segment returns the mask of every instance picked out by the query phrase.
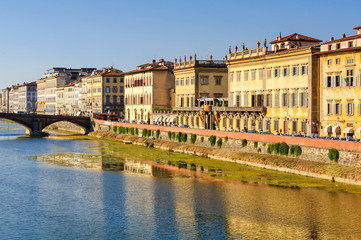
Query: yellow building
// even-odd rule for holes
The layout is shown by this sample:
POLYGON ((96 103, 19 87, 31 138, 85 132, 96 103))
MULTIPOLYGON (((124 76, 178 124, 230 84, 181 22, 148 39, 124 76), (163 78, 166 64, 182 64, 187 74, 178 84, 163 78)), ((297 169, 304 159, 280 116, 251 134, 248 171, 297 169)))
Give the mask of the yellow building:
POLYGON ((272 50, 268 51, 266 38, 262 47, 257 42, 257 48, 248 50, 243 44, 241 52, 236 46, 234 52, 229 51, 227 63, 229 81, 228 86, 229 108, 221 112, 219 129, 224 130, 281 133, 291 134, 296 133, 309 134, 317 132, 319 108, 318 101, 318 62, 316 54, 319 50, 318 44, 322 41, 320 40, 295 33, 284 37, 279 36, 276 40, 271 42, 272 50))
POLYGON ((115 113, 122 117, 124 114, 124 75, 121 71, 112 67, 107 69, 93 71, 92 74, 83 78, 87 80, 87 107, 88 115, 90 116, 94 113, 115 113))
POLYGON ((60 115, 61 114, 65 114, 65 104, 64 91, 64 87, 60 87, 56 89, 56 113, 60 115))
POLYGON ((208 129, 212 129, 212 115, 210 112, 204 113, 203 117, 200 116, 202 108, 200 107, 203 105, 223 105, 228 96, 228 73, 227 66, 223 60, 214 60, 211 55, 209 60, 197 60, 195 55, 193 60, 191 55, 188 62, 185 57, 183 63, 180 58, 178 63, 176 58, 175 61, 174 73, 175 77, 175 106, 173 109, 178 116, 178 125, 186 125, 192 128, 208 129))
POLYGON ((321 50, 319 54, 320 66, 320 120, 323 131, 321 131, 324 136, 343 137, 351 137, 355 134, 359 139, 361 128, 361 40, 361 26, 354 28, 358 31, 356 35, 346 37, 343 33, 342 38, 335 40, 332 37, 329 42, 326 42, 321 45, 321 50))
POLYGON ((167 110, 171 108, 172 96, 171 91, 174 87, 174 78, 173 69, 174 63, 160 59, 157 63, 154 59, 152 63, 145 64, 138 66, 136 70, 125 73, 125 103, 126 119, 130 122, 147 122, 149 123, 153 121, 153 111, 162 109, 167 110))

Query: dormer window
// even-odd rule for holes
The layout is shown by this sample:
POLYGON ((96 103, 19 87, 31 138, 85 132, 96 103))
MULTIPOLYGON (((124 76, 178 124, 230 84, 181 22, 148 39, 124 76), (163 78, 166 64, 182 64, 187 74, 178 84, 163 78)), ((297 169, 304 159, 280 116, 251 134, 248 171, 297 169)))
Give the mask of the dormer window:
POLYGON ((349 48, 353 47, 353 42, 351 40, 349 43, 348 41, 348 46, 349 48))
POLYGON ((330 51, 332 49, 332 45, 328 45, 328 50, 330 51))
POLYGON ((286 44, 284 42, 281 46, 282 49, 285 49, 286 48, 286 44))
POLYGON ((339 43, 337 44, 336 45, 336 49, 340 49, 340 43, 339 43))

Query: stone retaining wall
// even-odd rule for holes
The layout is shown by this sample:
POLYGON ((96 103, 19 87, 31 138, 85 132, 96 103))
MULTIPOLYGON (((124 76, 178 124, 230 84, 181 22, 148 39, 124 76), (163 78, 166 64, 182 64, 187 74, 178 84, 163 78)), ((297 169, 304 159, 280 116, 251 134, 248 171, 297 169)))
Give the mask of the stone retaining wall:
POLYGON ((338 164, 357 167, 361 166, 361 143, 334 141, 330 140, 280 136, 260 134, 241 133, 194 129, 148 125, 134 124, 114 122, 95 120, 96 124, 95 130, 108 130, 109 126, 113 132, 113 126, 119 126, 139 129, 139 135, 140 137, 143 129, 148 129, 154 131, 159 129, 161 132, 160 137, 164 140, 168 140, 168 131, 187 133, 188 135, 187 143, 190 143, 190 138, 192 133, 197 135, 197 139, 195 145, 202 146, 210 146, 208 140, 209 136, 214 135, 218 138, 222 138, 223 142, 222 149, 226 149, 257 153, 259 148, 261 149, 261 153, 267 153, 268 144, 278 142, 285 142, 289 145, 300 145, 302 149, 302 154, 299 158, 307 160, 330 163, 328 156, 328 150, 331 148, 335 148, 339 150, 339 159, 338 164), (242 139, 247 139, 247 146, 242 147, 242 139), (254 144, 255 140, 258 144, 258 148, 254 148, 254 144), (228 141, 225 143, 225 137, 228 137, 228 141), (201 142, 201 137, 205 138, 203 142, 201 142))

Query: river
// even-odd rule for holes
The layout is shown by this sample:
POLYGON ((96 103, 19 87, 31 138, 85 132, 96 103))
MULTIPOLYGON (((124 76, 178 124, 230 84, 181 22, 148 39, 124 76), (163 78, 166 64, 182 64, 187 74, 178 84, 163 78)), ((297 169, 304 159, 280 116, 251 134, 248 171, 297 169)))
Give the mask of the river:
MULTIPOLYGON (((261 184, 252 184, 212 181, 194 177, 164 174, 165 170, 143 163, 128 161, 126 167, 111 171, 106 171, 101 167, 85 168, 60 166, 30 159, 30 156, 59 153, 97 153, 107 147, 105 143, 91 140, 68 140, 61 138, 33 138, 21 137, 25 132, 19 125, 0 121, 0 126, 7 128, 0 130, 0 182, 1 186, 0 197, 0 239, 256 239, 361 239, 361 194, 333 193, 316 189, 296 189, 273 187, 261 184)), ((129 148, 140 147, 129 145, 129 148)))

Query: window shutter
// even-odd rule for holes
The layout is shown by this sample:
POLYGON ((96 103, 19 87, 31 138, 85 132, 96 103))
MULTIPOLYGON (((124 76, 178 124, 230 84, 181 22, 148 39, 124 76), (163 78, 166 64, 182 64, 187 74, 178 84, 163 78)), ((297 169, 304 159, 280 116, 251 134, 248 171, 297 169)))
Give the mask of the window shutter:
POLYGON ((361 103, 359 103, 358 106, 358 114, 361 115, 361 103))
POLYGON ((346 104, 346 115, 349 115, 349 104, 346 104))
POLYGON ((331 78, 331 87, 335 87, 336 85, 335 80, 336 82, 336 78, 337 77, 333 76, 331 78))
POLYGON ((327 88, 328 76, 326 76, 324 82, 324 87, 327 88))
POLYGON ((358 86, 361 86, 361 74, 358 74, 358 86))
POLYGON ((334 113, 337 114, 338 114, 337 111, 337 104, 334 104, 334 113))
POLYGON ((354 77, 353 86, 357 86, 357 77, 356 76, 354 77))
POLYGON ((354 115, 354 104, 352 102, 351 107, 352 113, 350 114, 354 115))
POLYGON ((341 78, 342 84, 340 85, 345 86, 346 86, 346 82, 345 79, 342 78, 342 75, 341 78))

